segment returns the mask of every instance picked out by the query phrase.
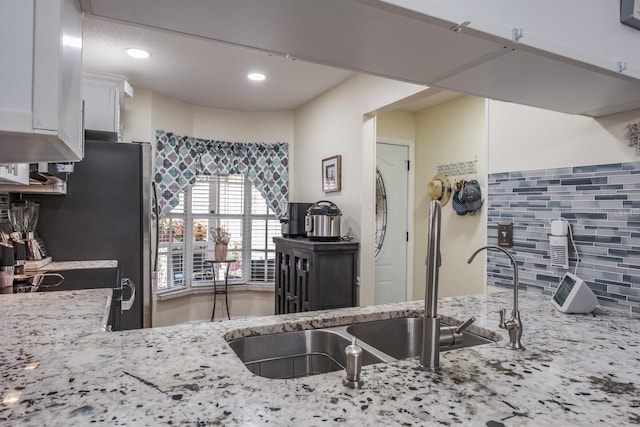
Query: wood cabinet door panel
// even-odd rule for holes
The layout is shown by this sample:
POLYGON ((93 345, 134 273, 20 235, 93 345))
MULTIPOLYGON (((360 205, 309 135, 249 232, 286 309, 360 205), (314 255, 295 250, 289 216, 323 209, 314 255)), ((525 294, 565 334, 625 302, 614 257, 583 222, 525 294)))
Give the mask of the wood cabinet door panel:
POLYGON ((356 290, 357 264, 358 243, 352 242, 332 242, 324 243, 312 242, 305 239, 295 239, 275 238, 278 268, 276 274, 276 313, 280 314, 325 309, 349 307, 357 305, 356 290))

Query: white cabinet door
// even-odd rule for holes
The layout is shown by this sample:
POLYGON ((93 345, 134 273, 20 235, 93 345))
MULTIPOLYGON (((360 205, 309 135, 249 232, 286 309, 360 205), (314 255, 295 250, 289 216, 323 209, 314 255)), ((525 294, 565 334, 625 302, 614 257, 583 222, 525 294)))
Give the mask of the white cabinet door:
POLYGON ((24 184, 24 185, 28 184, 29 178, 29 164, 26 163, 22 164, 4 164, 0 165, 0 183, 24 184))
POLYGON ((120 119, 124 106, 124 102, 125 96, 133 96, 133 89, 126 80, 125 76, 91 72, 83 72, 82 87, 82 98, 84 102, 84 125, 85 129, 113 132, 118 133, 118 139, 122 141, 122 127, 120 119))
POLYGON ((23 0, 4 0, 0 4, 0 54, 3 60, 0 72, 0 129, 7 131, 23 132, 32 130, 31 118, 32 100, 33 60, 32 56, 33 48, 33 27, 34 5, 33 1, 23 0))
POLYGON ((0 7, 0 54, 10 67, 4 67, 0 74, 0 89, 4 95, 0 99, 0 160, 8 162, 71 161, 83 159, 83 145, 81 87, 82 30, 82 14, 78 0, 3 0, 0 7), (18 47, 13 46, 14 41, 18 43, 18 47), (15 67, 15 71, 6 69, 15 67))

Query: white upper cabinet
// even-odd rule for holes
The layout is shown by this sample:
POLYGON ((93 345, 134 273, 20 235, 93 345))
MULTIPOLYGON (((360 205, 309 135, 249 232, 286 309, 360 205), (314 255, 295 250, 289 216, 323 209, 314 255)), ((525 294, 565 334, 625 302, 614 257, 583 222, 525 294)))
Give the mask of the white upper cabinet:
POLYGON ((90 72, 83 72, 82 87, 82 98, 84 102, 84 125, 85 129, 113 132, 118 134, 118 140, 122 140, 123 125, 121 123, 121 114, 124 108, 124 102, 125 96, 133 96, 133 89, 124 76, 90 72))
POLYGON ((27 185, 29 182, 29 164, 24 163, 22 164, 4 164, 0 165, 0 183, 20 184, 27 185))
POLYGON ((83 140, 81 86, 82 34, 82 14, 78 0, 3 0, 0 4, 0 54, 4 60, 0 71, 0 162, 78 161, 83 158, 83 140))

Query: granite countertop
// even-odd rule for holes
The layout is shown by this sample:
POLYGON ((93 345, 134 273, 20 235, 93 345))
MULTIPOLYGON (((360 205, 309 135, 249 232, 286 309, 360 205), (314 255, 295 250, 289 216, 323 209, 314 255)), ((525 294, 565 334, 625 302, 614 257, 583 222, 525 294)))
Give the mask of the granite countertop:
POLYGON ((35 273, 54 272, 70 270, 89 269, 118 268, 118 260, 90 260, 88 261, 69 261, 51 262, 34 270, 27 270, 28 272, 35 273))
POLYGON ((553 309, 547 297, 525 292, 520 293, 520 309, 524 326, 524 353, 505 349, 506 334, 497 328, 499 308, 510 309, 512 294, 504 293, 441 299, 439 312, 446 320, 478 317, 471 330, 499 338, 497 343, 441 353, 441 369, 437 374, 420 370, 415 359, 362 367, 364 387, 358 391, 342 386, 343 371, 290 380, 272 380, 252 375, 240 362, 224 340, 255 334, 329 326, 415 314, 421 311, 422 301, 379 306, 184 325, 123 332, 103 333, 105 305, 109 297, 108 289, 65 292, 0 295, 0 352, 2 409, 0 424, 25 426, 102 424, 109 425, 292 425, 472 425, 485 426, 627 424, 640 424, 640 365, 638 337, 640 318, 604 309, 593 315, 564 315, 553 309))

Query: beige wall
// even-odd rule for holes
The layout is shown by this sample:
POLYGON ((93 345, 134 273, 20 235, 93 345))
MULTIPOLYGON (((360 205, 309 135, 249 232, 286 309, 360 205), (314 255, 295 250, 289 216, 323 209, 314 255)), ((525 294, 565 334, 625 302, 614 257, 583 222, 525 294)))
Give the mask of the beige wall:
POLYGON ((375 132, 363 132, 364 116, 398 100, 423 90, 421 86, 365 75, 356 75, 298 110, 295 117, 295 153, 292 162, 295 166, 291 181, 292 189, 290 200, 307 201, 330 200, 339 206, 343 213, 341 233, 353 236, 361 242, 360 255, 360 305, 369 305, 373 303, 373 226, 375 171, 375 132), (342 155, 342 191, 323 194, 321 186, 321 159, 336 155, 342 155))
POLYGON ((157 93, 153 93, 152 100, 151 123, 151 129, 153 137, 152 141, 155 141, 155 134, 156 130, 163 130, 172 132, 181 135, 190 135, 193 130, 193 107, 188 104, 162 94, 157 93))
MULTIPOLYGON (((203 293, 160 301, 159 300, 153 326, 158 327, 190 322, 207 321, 211 319, 213 304, 213 293, 203 293)), ((269 315, 274 314, 274 291, 240 291, 229 293, 229 311, 232 318, 236 318, 269 315)), ((216 320, 223 320, 227 318, 224 297, 218 294, 216 304, 216 320)))
POLYGON ((124 111, 121 117, 123 128, 123 141, 153 141, 156 137, 151 132, 152 92, 145 89, 135 89, 133 98, 126 97, 125 102, 124 111))
POLYGON ((193 136, 201 138, 211 138, 241 142, 284 142, 292 144, 294 140, 294 112, 289 111, 285 112, 245 113, 211 108, 193 107, 193 136))
POLYGON ((290 188, 293 182, 291 178, 294 174, 295 164, 292 160, 295 154, 294 133, 295 113, 291 111, 281 112, 267 112, 261 113, 257 112, 247 113, 218 109, 198 107, 193 107, 193 136, 206 139, 211 138, 223 140, 243 142, 288 143, 289 157, 290 161, 289 166, 290 188))
POLYGON ((377 116, 376 131, 378 139, 383 138, 395 140, 415 141, 416 114, 411 112, 396 110, 385 112, 377 116))
POLYGON ((640 116, 640 110, 607 116, 597 119, 582 116, 559 113, 541 109, 497 101, 489 101, 489 144, 488 167, 489 173, 519 170, 526 170, 635 161, 640 159, 624 138, 626 131, 625 127, 628 123, 637 121, 640 116))
POLYGON ((123 140, 128 141, 150 141, 155 147, 155 133, 158 129, 172 132, 183 135, 191 135, 193 128, 193 107, 188 104, 174 99, 162 94, 148 90, 135 88, 134 97, 125 99, 125 107, 122 119, 124 127, 123 140))
MULTIPOLYGON (((425 264, 429 205, 431 200, 426 192, 427 184, 437 172, 437 165, 478 159, 477 173, 463 176, 450 176, 451 183, 460 178, 477 179, 483 188, 483 192, 486 196, 486 112, 484 99, 467 96, 463 96, 422 111, 416 114, 416 150, 414 217, 414 293, 416 299, 424 298, 426 275, 425 264)), ((455 213, 450 202, 442 208, 441 237, 441 247, 442 263, 440 270, 439 297, 480 293, 484 290, 485 276, 485 253, 480 254, 470 266, 465 262, 475 249, 486 243, 486 204, 481 211, 472 216, 468 215, 460 216, 455 213)))
POLYGON ((237 142, 283 142, 293 145, 294 139, 294 112, 245 113, 226 110, 193 106, 174 99, 162 94, 144 89, 135 89, 135 97, 126 99, 123 117, 124 127, 124 139, 128 141, 146 141, 155 142, 155 130, 164 130, 187 136, 209 139, 227 140, 237 142))

